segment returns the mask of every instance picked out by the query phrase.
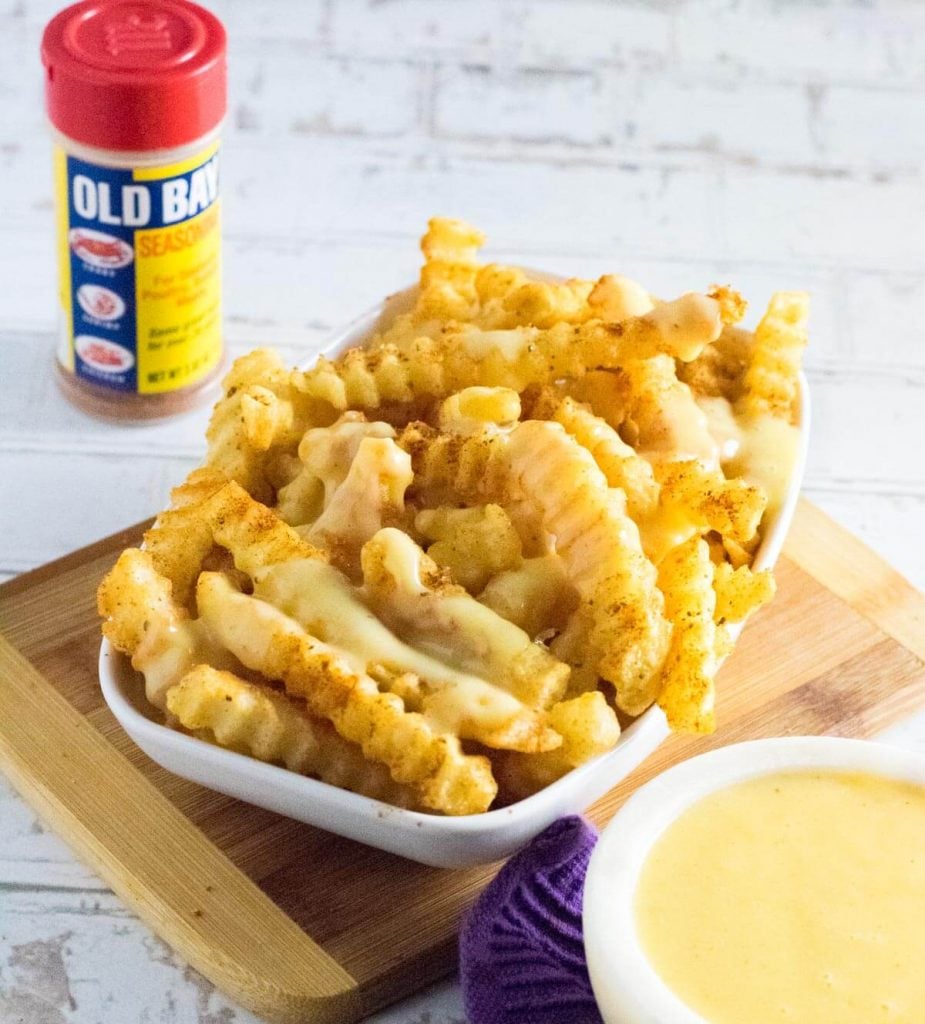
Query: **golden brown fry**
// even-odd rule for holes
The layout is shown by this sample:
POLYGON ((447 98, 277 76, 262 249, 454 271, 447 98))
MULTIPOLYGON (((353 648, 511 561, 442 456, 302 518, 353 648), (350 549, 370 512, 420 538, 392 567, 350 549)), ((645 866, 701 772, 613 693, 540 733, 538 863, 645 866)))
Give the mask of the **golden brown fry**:
POLYGON ((428 222, 428 230, 421 240, 420 246, 425 259, 425 266, 432 268, 436 265, 442 264, 471 266, 475 264, 478 252, 485 242, 485 237, 482 232, 462 220, 440 217, 432 217, 428 222))
POLYGON ((767 497, 760 488, 740 478, 726 479, 721 470, 709 468, 697 460, 662 462, 657 468, 657 476, 662 488, 660 498, 662 504, 680 506, 698 526, 704 526, 741 544, 747 543, 755 537, 767 503, 767 497))
POLYGON ((706 417, 697 404, 690 389, 678 379, 674 360, 666 355, 659 355, 651 358, 627 360, 613 376, 621 393, 619 403, 624 410, 620 432, 636 451, 672 459, 683 458, 698 458, 711 465, 718 464, 718 444, 709 431, 706 417))
POLYGON ((210 467, 201 467, 192 471, 182 483, 171 490, 171 509, 179 509, 200 505, 208 499, 229 482, 228 478, 222 473, 210 467))
POLYGON ((392 301, 365 346, 291 373, 270 350, 258 350, 233 364, 209 426, 207 465, 189 476, 145 538, 145 552, 126 552, 99 589, 105 632, 144 674, 150 700, 163 709, 168 691, 177 713, 196 734, 360 791, 455 814, 485 811, 497 794, 491 764, 500 772, 504 801, 531 793, 616 743, 620 726, 600 687, 613 684, 620 712, 637 716, 658 699, 674 729, 708 731, 713 723, 713 678, 732 645, 733 626, 773 594, 771 575, 750 570, 763 523, 783 502, 792 450, 797 377, 805 336, 806 297, 801 293, 776 294, 755 335, 737 328, 746 304, 729 286, 662 302, 625 277, 539 281, 519 268, 479 263, 482 233, 460 221, 434 217, 423 240, 420 287, 392 301))
POLYGON ((166 692, 167 708, 184 728, 219 745, 270 763, 280 764, 295 772, 318 777, 323 782, 401 807, 414 808, 417 800, 409 788, 393 781, 384 765, 367 761, 358 745, 343 739, 328 722, 310 715, 304 704, 268 688, 248 682, 231 673, 202 664, 195 667, 166 692))
POLYGON ((254 384, 241 389, 241 415, 245 439, 256 452, 264 452, 279 438, 292 431, 294 412, 290 402, 282 401, 271 389, 254 384))
POLYGON ((619 705, 630 714, 638 713, 655 699, 654 685, 667 644, 667 626, 662 615, 662 599, 655 585, 655 571, 642 552, 636 527, 626 514, 620 492, 611 490, 589 454, 555 424, 525 423, 511 434, 510 464, 515 478, 523 488, 526 502, 540 514, 547 532, 556 538, 556 551, 562 558, 591 618, 590 644, 599 654, 598 672, 615 686, 619 705))
POLYGON ((562 701, 550 709, 549 722, 563 738, 563 745, 552 754, 559 754, 571 766, 577 766, 615 747, 620 735, 620 726, 616 715, 603 696, 599 691, 586 693, 574 698, 562 701))
POLYGON ((798 376, 803 352, 808 340, 806 325, 808 313, 808 295, 803 292, 778 292, 773 295, 767 310, 756 330, 751 362, 745 376, 745 393, 742 402, 745 411, 753 415, 769 412, 788 421, 792 419, 798 384, 798 376))
POLYGON ((527 281, 505 296, 501 304, 503 313, 493 326, 500 328, 510 328, 522 326, 532 326, 547 329, 561 322, 574 323, 588 318, 588 300, 594 286, 592 282, 578 279, 571 279, 561 282, 527 281))
POLYGON ((735 569, 729 563, 723 562, 714 566, 714 579, 713 583, 716 594, 715 621, 720 624, 743 621, 756 610, 771 600, 777 588, 771 570, 755 572, 747 564, 735 569))
POLYGON ((317 558, 325 561, 326 555, 285 523, 270 509, 255 500, 238 484, 230 483, 215 494, 203 507, 203 514, 207 519, 214 541, 231 552, 237 568, 250 576, 266 565, 298 558, 317 558))
POLYGON ((103 579, 97 591, 97 605, 99 614, 103 617, 103 632, 117 650, 133 655, 145 638, 151 621, 162 622, 170 629, 189 617, 173 600, 170 582, 156 572, 149 552, 130 547, 121 553, 115 565, 103 579))
POLYGON ((670 552, 659 567, 659 587, 665 595, 665 610, 673 625, 670 648, 664 667, 664 682, 658 699, 672 729, 677 731, 707 733, 714 729, 714 678, 718 668, 716 657, 716 633, 714 618, 716 598, 713 588, 713 568, 707 543, 696 536, 670 552))
POLYGON ((258 349, 236 360, 223 382, 225 394, 215 406, 206 434, 208 442, 207 465, 238 483, 259 500, 270 501, 274 495, 267 473, 268 453, 279 448, 294 450, 305 429, 312 424, 324 425, 335 418, 335 414, 323 402, 319 402, 292 387, 292 375, 272 349, 258 349))
POLYGON ((732 565, 736 568, 750 565, 756 548, 758 539, 756 536, 751 542, 745 543, 740 543, 728 537, 722 539, 722 544, 727 557, 732 565))
POLYGON ((598 689, 601 682, 601 675, 599 669, 599 653, 592 645, 590 639, 593 623, 591 608, 586 604, 578 604, 567 619, 561 631, 551 642, 550 647, 553 653, 571 666, 571 674, 565 696, 570 699, 598 689))
POLYGON ((616 716, 601 692, 593 691, 557 704, 550 711, 550 719, 563 736, 563 746, 555 751, 530 756, 516 753, 504 754, 497 759, 498 780, 504 796, 508 802, 526 798, 560 778, 572 769, 613 748, 620 737, 620 727, 616 716))
POLYGON ((376 534, 363 548, 363 574, 366 596, 381 619, 420 650, 449 662, 457 669, 481 677, 510 692, 530 708, 545 709, 563 696, 568 678, 568 666, 554 658, 544 646, 534 643, 530 636, 469 595, 462 587, 444 581, 436 564, 405 534, 395 529, 385 529, 376 534))
POLYGON ((663 599, 655 584, 655 569, 642 552, 637 528, 626 513, 621 492, 610 488, 590 454, 556 423, 527 421, 506 434, 488 433, 461 438, 434 434, 416 425, 405 430, 398 441, 411 452, 418 489, 425 493, 455 493, 468 502, 490 499, 537 519, 552 538, 592 622, 589 643, 599 658, 598 672, 616 686, 618 703, 628 714, 638 714, 656 700, 661 664, 667 649, 668 627, 662 615, 663 599))
POLYGON ((428 230, 420 244, 425 258, 420 277, 421 289, 415 312, 419 318, 458 319, 468 316, 476 300, 474 282, 478 268, 476 256, 484 241, 484 234, 464 222, 448 218, 432 218, 428 224, 428 230))
POLYGON ((190 607, 196 579, 204 560, 213 547, 211 528, 202 511, 204 503, 227 484, 229 480, 221 473, 208 467, 195 470, 187 477, 186 482, 171 491, 171 508, 159 514, 153 526, 144 535, 145 548, 152 560, 155 571, 171 581, 173 597, 184 607, 190 607))
POLYGON ((505 442, 502 435, 492 432, 483 432, 471 435, 442 434, 425 422, 412 422, 398 434, 397 443, 411 455, 414 480, 411 489, 415 499, 430 507, 462 503, 473 505, 483 504, 482 490, 488 495, 496 489, 483 482, 490 471, 497 475, 497 451, 505 442))
POLYGON ((729 625, 718 623, 716 625, 714 650, 717 663, 721 664, 732 651, 734 647, 734 639, 729 625))
POLYGON ((144 675, 147 700, 154 706, 163 709, 167 690, 198 662, 207 662, 221 668, 236 667, 236 661, 218 646, 202 623, 191 619, 186 610, 174 601, 170 581, 157 573, 151 555, 146 551, 130 548, 122 552, 116 564, 100 584, 97 595, 98 610, 103 620, 102 631, 116 649, 130 655, 133 667, 144 675))
POLYGON ((592 370, 577 378, 558 385, 556 389, 562 391, 562 396, 568 395, 576 401, 588 406, 594 415, 599 417, 616 430, 621 428, 627 415, 627 391, 626 382, 616 372, 608 370, 592 370))
POLYGON ((713 298, 691 293, 640 316, 617 323, 594 321, 576 325, 561 322, 546 330, 523 328, 487 331, 465 323, 447 330, 439 340, 423 336, 402 350, 393 344, 382 344, 370 349, 352 349, 335 361, 320 359, 313 369, 293 375, 294 384, 306 395, 339 409, 373 410, 388 402, 407 403, 424 398, 441 398, 470 386, 505 387, 520 391, 531 385, 546 384, 559 378, 579 376, 590 368, 621 366, 629 356, 637 359, 661 354, 691 359, 719 335, 722 326, 723 306, 713 298))
POLYGON ((747 302, 739 293, 727 285, 712 285, 707 295, 719 304, 722 323, 727 326, 735 325, 743 319, 747 310, 747 302))
POLYGON ((726 327, 716 341, 706 347, 696 359, 688 363, 678 362, 677 369, 679 378, 690 387, 696 395, 711 398, 722 398, 733 404, 740 399, 744 389, 744 377, 751 358, 753 339, 752 333, 737 327, 726 327))
POLYGON ((590 453, 605 476, 610 487, 620 487, 626 495, 629 514, 636 520, 650 513, 658 501, 658 491, 651 464, 637 454, 606 421, 570 397, 560 398, 556 392, 547 391, 531 410, 533 418, 555 420, 590 453))
POLYGON ((479 600, 504 618, 518 626, 536 640, 549 630, 557 632, 564 628, 567 621, 578 605, 578 596, 569 580, 561 558, 553 553, 542 556, 526 559, 518 567, 503 571, 492 577, 478 596, 479 600))
POLYGON ((178 602, 185 607, 189 607, 194 592, 195 582, 204 560, 213 547, 211 530, 199 506, 188 506, 181 509, 162 512, 151 529, 144 533, 144 542, 158 572, 173 583, 173 590, 178 602))
POLYGON ((615 322, 648 312, 653 308, 653 301, 639 285, 625 278, 608 275, 596 282, 574 279, 555 281, 531 279, 521 268, 495 264, 479 265, 476 258, 485 238, 477 230, 462 222, 435 217, 421 242, 426 259, 421 278, 421 291, 411 312, 377 338, 403 346, 415 325, 430 337, 437 337, 432 325, 448 319, 463 321, 490 330, 527 326, 550 327, 558 323, 578 323, 593 319, 615 322))
POLYGON ((361 413, 346 412, 331 426, 308 429, 298 444, 299 469, 278 492, 276 511, 291 526, 312 523, 333 498, 334 493, 347 477, 362 441, 366 438, 391 438, 395 436, 395 429, 385 422, 368 422, 361 413))
MULTIPOLYGON (((144 536, 145 547, 157 572, 171 581, 175 598, 182 605, 189 607, 198 574, 215 544, 230 549, 261 536, 263 545, 273 547, 283 557, 324 556, 283 523, 274 512, 251 498, 244 488, 209 468, 195 471, 182 486, 171 492, 175 507, 163 512, 144 536)), ((242 564, 237 567, 247 572, 247 567, 242 564)))
POLYGON ((522 547, 520 539, 508 515, 498 504, 488 504, 469 508, 459 509, 445 506, 421 511, 415 519, 415 527, 430 543, 426 553, 436 564, 448 570, 453 579, 472 593, 480 592, 494 575, 519 567, 522 559, 522 547))
POLYGON ((527 275, 521 268, 495 264, 487 264, 480 267, 475 277, 475 288, 481 309, 490 308, 494 305, 502 305, 504 300, 528 281, 527 275))
MULTIPOLYGON (((447 729, 491 747, 533 751, 558 747, 561 738, 546 725, 545 718, 493 682, 453 666, 443 649, 438 658, 399 639, 370 609, 365 595, 332 566, 316 559, 298 559, 268 566, 255 574, 254 596, 266 601, 294 620, 312 636, 350 654, 354 667, 389 685, 397 676, 416 676, 423 711, 447 729)), ((441 625, 434 623, 434 648, 440 648, 441 625)))
POLYGON ((221 576, 205 573, 200 578, 196 597, 204 619, 225 645, 249 668, 283 682, 291 696, 303 698, 313 714, 331 721, 340 736, 361 746, 364 756, 387 766, 394 780, 412 787, 425 806, 451 814, 468 814, 486 810, 494 798, 496 787, 487 758, 463 754, 458 737, 431 727, 421 714, 406 712, 398 695, 381 692, 370 676, 355 672, 345 654, 311 637, 294 622, 267 603, 236 592, 221 576))

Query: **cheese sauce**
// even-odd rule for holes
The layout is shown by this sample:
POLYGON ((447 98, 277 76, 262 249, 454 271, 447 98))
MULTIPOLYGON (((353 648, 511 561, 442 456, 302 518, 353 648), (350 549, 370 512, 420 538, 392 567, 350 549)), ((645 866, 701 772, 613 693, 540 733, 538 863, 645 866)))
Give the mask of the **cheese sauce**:
POLYGON ((635 896, 637 930, 646 955, 667 986, 711 1024, 922 1024, 925 1012, 925 787, 867 774, 806 771, 765 776, 729 787, 702 799, 669 826, 656 843, 642 871, 635 896))
POLYGON ((152 615, 147 633, 132 658, 133 667, 144 674, 147 700, 155 707, 165 709, 167 691, 181 680, 184 675, 197 665, 208 664, 216 668, 239 672, 241 667, 235 658, 215 641, 205 624, 198 620, 175 620, 152 615))
MULTIPOLYGON (((799 447, 800 429, 781 418, 768 414, 755 417, 737 414, 730 402, 721 397, 694 397, 683 384, 673 394, 667 395, 661 412, 664 431, 664 451, 652 443, 638 453, 654 465, 663 460, 697 459, 708 469, 721 467, 728 479, 741 478, 762 488, 768 499, 766 517, 777 515, 788 494, 799 447), (679 438, 685 438, 686 450, 679 447, 679 438)), ((685 542, 702 528, 681 506, 660 504, 638 521, 645 554, 657 565, 675 547, 685 542)))
POLYGON ((722 397, 701 397, 696 401, 706 418, 709 431, 718 444, 720 462, 728 478, 741 477, 763 488, 768 498, 767 514, 772 516, 778 512, 786 497, 799 447, 799 429, 779 417, 768 414, 749 417, 735 414, 729 402, 722 397))
POLYGON ((708 296, 688 292, 675 301, 656 304, 645 316, 656 329, 662 340, 661 351, 673 351, 682 359, 692 359, 702 347, 702 340, 698 341, 706 329, 718 323, 717 306, 708 296))
POLYGON ((301 559, 271 566, 256 575, 254 594, 297 622, 324 642, 336 647, 353 665, 356 672, 365 673, 370 664, 381 665, 394 674, 411 673, 426 681, 429 688, 424 711, 425 717, 438 730, 467 735, 471 727, 499 728, 525 709, 516 697, 487 681, 469 673, 463 672, 401 641, 363 603, 357 590, 333 567, 318 559, 301 559))

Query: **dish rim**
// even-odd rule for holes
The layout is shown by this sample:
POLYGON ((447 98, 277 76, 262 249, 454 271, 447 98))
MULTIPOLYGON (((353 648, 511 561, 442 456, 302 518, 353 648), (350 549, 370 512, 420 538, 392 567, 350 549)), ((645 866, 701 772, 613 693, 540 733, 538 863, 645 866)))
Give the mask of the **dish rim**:
POLYGON ((606 1024, 710 1024, 666 985, 645 953, 635 927, 634 900, 641 870, 656 841, 683 813, 705 797, 736 784, 780 772, 821 770, 859 772, 925 785, 925 755, 878 741, 828 736, 790 736, 746 741, 725 746, 677 763, 636 790, 605 828, 592 854, 584 884, 583 923, 585 953, 594 994, 606 1024))
MULTIPOLYGON (((126 732, 154 760, 176 774, 182 774, 150 754, 151 748, 168 747, 182 761, 196 760, 220 774, 226 768, 235 776, 250 774, 262 786, 279 787, 293 793, 292 779, 299 785, 306 804, 337 804, 377 826, 386 822, 393 827, 402 824, 420 837, 423 830, 437 839, 490 837, 510 828, 514 822, 536 834, 554 819, 547 817, 551 808, 559 814, 584 810, 626 776, 627 770, 609 777, 607 768, 628 762, 631 770, 659 746, 670 733, 663 711, 654 704, 623 730, 615 747, 571 771, 533 795, 506 806, 470 815, 448 816, 400 808, 206 742, 166 726, 141 712, 124 692, 120 676, 131 672, 127 657, 113 650, 107 639, 101 640, 98 672, 105 701, 126 732), (557 806, 565 800, 571 812, 557 806)), ((756 553, 753 565, 756 569, 773 568, 778 559, 795 512, 805 470, 811 426, 811 400, 808 382, 802 370, 799 375, 799 445, 787 496, 756 553)), ((388 321, 409 306, 417 292, 417 284, 393 293, 349 323, 300 365, 311 365, 318 357, 334 355, 362 343, 382 321, 388 321)), ((533 278, 554 281, 565 280, 559 275, 524 267, 533 278)), ((337 821, 322 825, 313 817, 309 823, 339 833, 337 821)), ((482 857, 466 863, 483 863, 492 858, 482 857)), ((743 627, 736 625, 732 631, 736 639, 743 627)), ((256 800, 236 796, 253 804, 256 800)))

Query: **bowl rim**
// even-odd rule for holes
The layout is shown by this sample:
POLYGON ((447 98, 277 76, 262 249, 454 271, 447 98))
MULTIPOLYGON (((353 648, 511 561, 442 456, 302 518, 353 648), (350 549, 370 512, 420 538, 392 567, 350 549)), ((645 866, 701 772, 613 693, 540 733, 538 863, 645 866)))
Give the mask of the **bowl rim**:
MULTIPOLYGON (((253 773, 274 785, 283 777, 300 781, 306 801, 337 794, 345 806, 373 822, 384 822, 383 808, 388 810, 388 821, 442 836, 472 837, 491 835, 508 828, 514 821, 527 821, 544 813, 550 801, 563 791, 580 789, 582 781, 604 770, 609 761, 623 760, 630 748, 644 747, 643 758, 662 743, 670 733, 663 711, 654 704, 623 730, 615 747, 571 771, 535 794, 509 805, 470 815, 449 816, 400 808, 251 757, 207 743, 154 720, 141 713, 123 691, 122 681, 129 658, 112 648, 107 638, 102 638, 99 655, 99 676, 104 700, 125 730, 135 739, 136 734, 157 748, 168 744, 176 755, 210 763, 216 772, 226 767, 239 773, 260 765, 253 773)), ((801 369, 798 379, 799 414, 798 419, 799 443, 787 495, 755 555, 753 564, 756 569, 772 568, 778 560, 796 508, 805 471, 811 426, 811 399, 808 381, 801 369)), ((389 320, 406 308, 418 291, 417 283, 392 293, 341 328, 299 365, 311 365, 318 357, 335 355, 368 339, 379 324, 389 320)), ((555 282, 566 280, 563 276, 529 267, 523 267, 533 278, 555 282)), ((742 626, 733 626, 732 633, 736 639, 742 626)))
POLYGON ((925 785, 925 755, 878 741, 826 736, 788 736, 746 741, 726 746, 681 761, 637 789, 605 827, 591 857, 585 883, 583 909, 584 946, 592 987, 607 1024, 710 1024, 672 991, 659 975, 642 948, 635 928, 634 897, 642 868, 656 841, 685 811, 710 794, 748 780, 782 772, 819 769, 866 773, 925 785))
POLYGON ((398 807, 249 756, 198 739, 146 716, 126 694, 121 676, 131 670, 127 657, 113 648, 105 637, 100 644, 99 673, 102 691, 107 704, 120 723, 133 738, 137 735, 157 746, 168 744, 178 753, 186 752, 212 764, 215 770, 234 766, 262 776, 269 782, 277 782, 282 778, 294 780, 304 789, 306 800, 321 792, 342 798, 345 805, 380 818, 384 807, 390 816, 416 827, 426 826, 430 832, 479 835, 505 829, 516 818, 531 818, 534 811, 542 813, 547 803, 549 793, 561 790, 565 778, 577 788, 585 777, 595 775, 602 763, 617 751, 625 752, 630 746, 660 744, 670 732, 658 707, 649 709, 622 732, 617 746, 574 769, 542 790, 512 804, 474 814, 449 816, 398 807))

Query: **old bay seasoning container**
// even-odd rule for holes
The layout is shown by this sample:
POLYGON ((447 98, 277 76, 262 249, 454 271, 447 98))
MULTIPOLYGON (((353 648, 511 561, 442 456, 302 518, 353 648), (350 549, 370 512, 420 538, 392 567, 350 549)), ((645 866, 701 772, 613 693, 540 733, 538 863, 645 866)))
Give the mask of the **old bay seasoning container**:
POLYGON ((222 368, 219 130, 226 110, 226 36, 221 22, 207 10, 185 0, 85 0, 60 12, 47 26, 42 41, 46 104, 53 135, 62 330, 58 353, 59 378, 68 396, 86 410, 130 420, 168 415, 196 404, 222 368))

